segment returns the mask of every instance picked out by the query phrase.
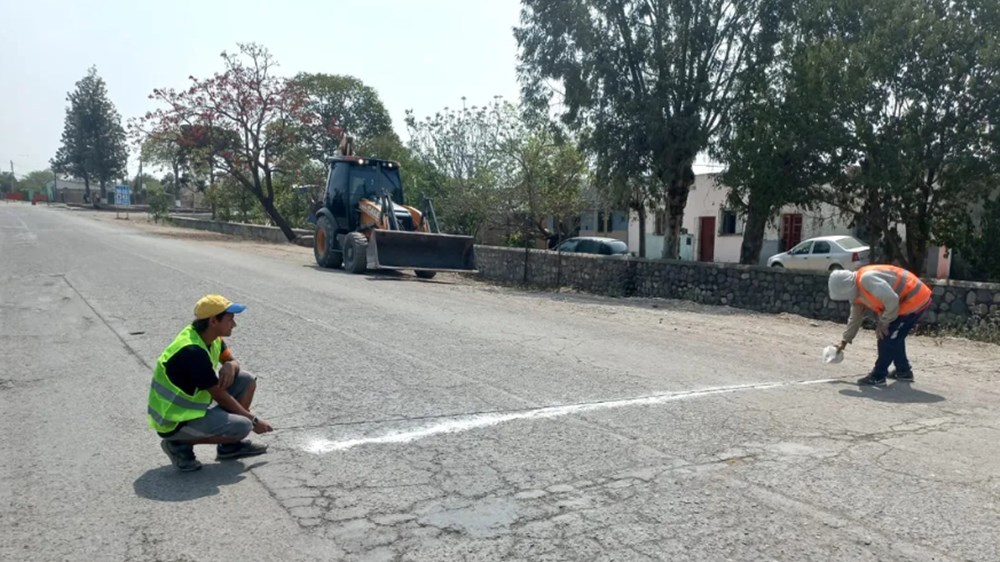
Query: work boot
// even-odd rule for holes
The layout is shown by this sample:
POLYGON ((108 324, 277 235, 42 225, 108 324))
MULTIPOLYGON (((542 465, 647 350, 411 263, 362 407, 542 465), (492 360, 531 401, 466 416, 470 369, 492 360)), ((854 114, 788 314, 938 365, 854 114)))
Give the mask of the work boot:
POLYGON ((265 453, 268 447, 264 444, 254 444, 247 439, 238 443, 228 444, 221 444, 217 446, 217 460, 237 459, 238 458, 259 455, 265 453))
POLYGON ((196 458, 193 451, 193 446, 182 444, 173 444, 166 440, 161 440, 161 448, 167 455, 176 469, 182 472, 189 472, 199 470, 203 465, 196 458))
POLYGON ((912 370, 906 371, 901 371, 891 370, 887 376, 900 382, 914 382, 914 376, 912 370))
POLYGON ((882 387, 886 386, 886 377, 876 377, 872 372, 867 375, 857 380, 857 384, 861 386, 873 386, 882 387))

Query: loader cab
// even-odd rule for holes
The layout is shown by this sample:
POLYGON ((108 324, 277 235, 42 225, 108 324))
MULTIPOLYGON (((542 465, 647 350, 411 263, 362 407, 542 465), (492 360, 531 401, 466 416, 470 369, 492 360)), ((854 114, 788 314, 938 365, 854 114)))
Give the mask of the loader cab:
POLYGON ((404 207, 404 196, 398 162, 363 158, 348 155, 331 158, 323 208, 318 209, 313 248, 317 265, 326 268, 343 268, 350 273, 363 273, 369 269, 412 269, 417 277, 429 280, 439 271, 476 272, 474 241, 472 236, 441 233, 431 200, 423 196, 420 210, 404 207), (360 205, 361 199, 369 199, 373 205, 360 205), (385 197, 391 199, 391 204, 386 204, 385 197))
POLYGON ((352 231, 358 226, 358 205, 360 200, 364 198, 373 200, 381 196, 384 190, 396 204, 403 204, 403 192, 398 163, 382 160, 345 157, 331 160, 325 202, 337 223, 338 229, 344 231, 352 231))

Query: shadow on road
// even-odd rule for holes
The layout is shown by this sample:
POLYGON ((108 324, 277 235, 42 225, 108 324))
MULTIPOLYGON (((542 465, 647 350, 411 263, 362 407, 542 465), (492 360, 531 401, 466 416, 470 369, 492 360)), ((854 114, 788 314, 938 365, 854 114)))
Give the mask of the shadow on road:
POLYGON ((911 383, 905 382, 894 382, 882 388, 867 386, 860 386, 844 381, 843 384, 849 384, 855 388, 842 390, 838 392, 845 396, 865 398, 881 402, 894 403, 937 403, 946 400, 943 396, 938 395, 913 388, 911 383))
POLYGON ((366 279, 369 281, 386 281, 409 282, 449 285, 456 284, 453 282, 441 280, 427 279, 419 278, 415 276, 410 276, 403 274, 393 276, 377 275, 371 275, 366 279))
POLYGON ((206 463, 201 470, 188 473, 179 472, 172 465, 168 465, 149 470, 140 476, 133 484, 134 490, 138 496, 151 500, 167 502, 183 502, 218 494, 221 486, 235 484, 245 479, 247 470, 265 465, 266 461, 248 465, 235 461, 216 463, 206 463))
MULTIPOLYGON (((360 275, 368 281, 395 281, 425 283, 451 285, 456 284, 452 281, 446 280, 423 279, 407 273, 397 270, 370 270, 360 275)), ((323 268, 312 264, 307 264, 302 266, 323 273, 345 275, 354 275, 342 269, 323 268)))

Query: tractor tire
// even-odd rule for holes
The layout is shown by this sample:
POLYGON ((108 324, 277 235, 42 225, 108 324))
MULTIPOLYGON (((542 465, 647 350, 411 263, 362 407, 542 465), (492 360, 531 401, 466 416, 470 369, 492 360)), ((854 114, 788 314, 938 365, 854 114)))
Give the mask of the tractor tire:
POLYGON ((356 232, 351 232, 346 237, 344 242, 343 259, 343 263, 346 270, 352 273, 359 274, 365 273, 367 269, 367 249, 368 241, 363 234, 356 232))
POLYGON ((415 274, 418 278, 425 279, 432 279, 436 275, 436 271, 419 270, 415 270, 415 274))
POLYGON ((331 268, 338 269, 342 267, 343 263, 343 254, 338 246, 336 234, 331 220, 326 216, 321 215, 317 220, 314 238, 314 256, 318 265, 324 268, 331 268))

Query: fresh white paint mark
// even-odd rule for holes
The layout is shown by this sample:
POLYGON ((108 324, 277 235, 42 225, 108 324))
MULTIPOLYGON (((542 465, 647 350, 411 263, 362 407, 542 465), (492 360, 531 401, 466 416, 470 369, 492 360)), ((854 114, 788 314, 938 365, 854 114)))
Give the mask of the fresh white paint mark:
POLYGON ((303 448, 308 453, 321 454, 349 449, 363 445, 406 443, 436 435, 462 432, 474 429, 492 426, 509 421, 553 418, 574 414, 636 406, 651 405, 706 396, 753 390, 765 390, 790 386, 800 386, 836 382, 841 379, 831 379, 782 382, 729 386, 670 393, 627 399, 547 407, 503 413, 482 414, 456 417, 411 430, 391 432, 378 436, 337 441, 326 439, 316 439, 307 443, 303 448))

